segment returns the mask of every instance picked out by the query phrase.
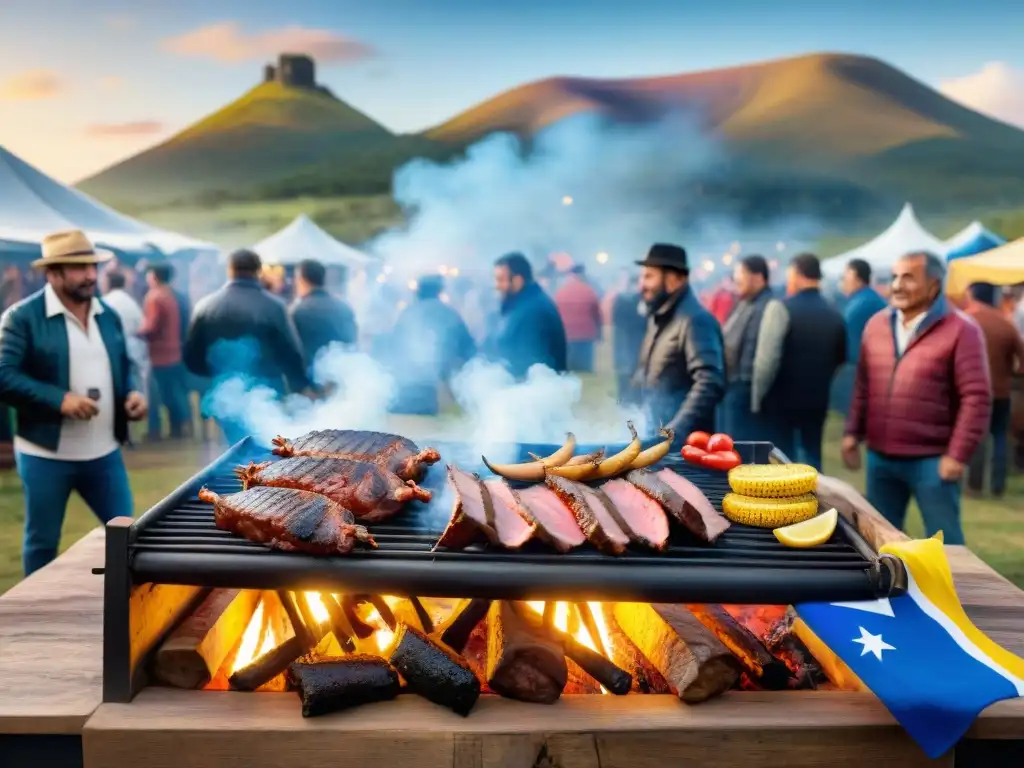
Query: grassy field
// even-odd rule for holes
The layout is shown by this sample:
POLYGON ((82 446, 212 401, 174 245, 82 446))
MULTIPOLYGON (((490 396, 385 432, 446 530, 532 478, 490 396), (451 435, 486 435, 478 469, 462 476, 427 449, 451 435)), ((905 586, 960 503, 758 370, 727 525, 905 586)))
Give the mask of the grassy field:
MULTIPOLYGON (((963 508, 964 526, 969 546, 995 569, 1020 586, 1024 588, 1024 514, 1021 510, 1024 499, 1024 475, 1012 477, 1006 497, 1001 501, 965 498, 963 508)), ((210 459, 199 445, 186 445, 175 448, 145 448, 126 452, 137 510, 140 514, 177 487, 210 459)), ((21 578, 20 548, 24 515, 20 482, 14 471, 0 472, 0 594, 21 578)), ((838 455, 841 425, 838 419, 832 419, 828 425, 825 454, 825 470, 863 490, 863 476, 859 473, 850 473, 843 468, 838 455)), ((79 498, 74 497, 69 507, 63 530, 62 545, 65 549, 98 524, 79 498)), ((909 529, 912 536, 924 535, 917 508, 911 511, 909 529)))

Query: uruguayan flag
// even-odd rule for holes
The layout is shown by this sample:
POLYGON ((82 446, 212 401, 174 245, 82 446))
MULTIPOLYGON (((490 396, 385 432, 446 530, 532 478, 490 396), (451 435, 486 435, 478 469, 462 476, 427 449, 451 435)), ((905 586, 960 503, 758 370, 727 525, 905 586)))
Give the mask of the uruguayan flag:
POLYGON ((905 596, 866 602, 801 604, 796 610, 803 621, 853 672, 867 688, 871 690, 932 759, 943 755, 963 736, 983 709, 998 701, 1024 695, 1024 661, 996 644, 973 625, 959 602, 940 537, 885 545, 880 551, 900 557, 908 568, 909 590, 905 596))

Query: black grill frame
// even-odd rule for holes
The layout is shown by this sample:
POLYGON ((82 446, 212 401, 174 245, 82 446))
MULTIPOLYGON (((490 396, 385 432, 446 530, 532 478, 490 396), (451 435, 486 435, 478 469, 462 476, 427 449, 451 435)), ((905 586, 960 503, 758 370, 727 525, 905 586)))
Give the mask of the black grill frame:
MULTIPOLYGON (((134 584, 171 584, 231 588, 322 590, 431 597, 476 597, 496 599, 585 600, 789 605, 804 602, 866 600, 903 593, 906 583, 901 561, 885 556, 880 558, 854 528, 841 517, 837 536, 829 544, 808 550, 789 550, 776 541, 770 530, 733 525, 714 546, 699 543, 673 521, 669 550, 657 554, 632 547, 619 558, 601 554, 588 545, 562 555, 537 543, 514 553, 478 544, 461 551, 432 550, 441 530, 411 529, 403 520, 404 512, 384 524, 369 526, 380 547, 327 558, 277 551, 215 528, 212 507, 195 496, 203 485, 220 494, 241 489, 231 471, 236 465, 273 457, 250 438, 245 438, 129 525, 108 525, 105 581, 104 701, 131 701, 132 678, 123 674, 129 652, 128 597, 134 584)), ((467 455, 467 446, 425 442, 438 448, 442 456, 423 483, 436 491, 446 483, 445 460, 487 476, 477 457, 467 455)), ((695 468, 674 454, 662 463, 698 484, 718 509, 727 485, 725 475, 695 468)), ((746 462, 765 463, 787 460, 767 443, 737 443, 737 449, 746 462)), ((519 456, 554 451, 554 446, 518 445, 519 456)))

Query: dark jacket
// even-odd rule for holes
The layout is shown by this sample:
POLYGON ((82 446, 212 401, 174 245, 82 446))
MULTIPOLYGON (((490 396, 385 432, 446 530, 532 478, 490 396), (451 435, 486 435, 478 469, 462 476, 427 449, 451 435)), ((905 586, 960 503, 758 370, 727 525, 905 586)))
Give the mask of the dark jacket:
POLYGON ((730 384, 735 382, 750 383, 754 380, 754 365, 757 342, 766 308, 773 297, 771 289, 766 287, 758 294, 750 298, 739 301, 734 307, 723 328, 727 380, 730 384))
POLYGON ((439 409, 437 394, 438 386, 475 355, 475 343, 465 323, 457 311, 437 298, 424 298, 412 302, 398 317, 388 345, 386 366, 392 373, 398 385, 397 398, 392 407, 392 412, 428 415, 436 415, 439 409))
POLYGON ((789 319, 778 372, 774 382, 762 405, 762 412, 777 414, 781 420, 803 417, 823 417, 827 413, 832 382, 835 372, 846 360, 846 327, 842 317, 824 298, 818 289, 811 288, 799 292, 784 301, 789 319))
POLYGON ((896 309, 874 315, 865 328, 846 433, 866 441, 871 450, 891 456, 904 457, 932 457, 946 454, 965 465, 989 430, 992 399, 990 378, 983 332, 972 319, 950 307, 944 298, 939 298, 930 309, 901 356, 896 356, 895 337, 896 309))
POLYGON ((217 378, 234 375, 246 375, 283 393, 285 381, 292 392, 300 391, 311 386, 296 334, 288 318, 286 307, 280 300, 261 288, 255 279, 235 279, 197 303, 192 316, 183 356, 187 368, 198 376, 217 378))
POLYGON ((622 292, 615 297, 611 314, 614 367, 616 373, 632 375, 636 371, 641 347, 646 332, 647 318, 640 314, 639 308, 641 300, 640 294, 636 292, 622 292))
POLYGON ((354 312, 346 302, 334 296, 321 288, 312 291, 304 297, 294 302, 289 309, 289 314, 299 337, 307 364, 312 366, 318 352, 322 349, 335 342, 345 345, 354 345, 357 340, 357 326, 354 312))
MULTIPOLYGON (((60 409, 64 396, 69 390, 70 364, 66 320, 63 314, 47 318, 44 292, 40 291, 8 308, 0 322, 0 401, 14 408, 17 414, 17 435, 51 452, 58 449, 62 420, 60 409)), ((114 390, 114 402, 120 404, 115 414, 115 438, 124 444, 128 438, 128 421, 124 406, 128 393, 142 390, 128 358, 122 324, 117 313, 101 301, 104 311, 94 316, 109 356, 114 390)))
POLYGON ((694 430, 714 431, 716 408, 724 393, 725 383, 723 342, 720 324, 700 303, 688 285, 670 298, 650 316, 639 359, 639 366, 634 382, 640 390, 652 421, 652 429, 662 424, 675 430, 678 443, 694 430))
POLYGON ((862 337, 867 323, 873 315, 886 308, 886 302, 873 288, 865 286, 849 296, 843 309, 843 313, 846 330, 847 339, 846 343, 847 361, 854 364, 858 362, 862 337))
POLYGON ((567 370, 567 345, 565 329, 555 304, 536 282, 527 285, 517 294, 510 296, 504 300, 496 329, 488 344, 489 353, 503 361, 511 373, 518 379, 524 378, 530 367, 535 364, 543 364, 561 373, 567 370))

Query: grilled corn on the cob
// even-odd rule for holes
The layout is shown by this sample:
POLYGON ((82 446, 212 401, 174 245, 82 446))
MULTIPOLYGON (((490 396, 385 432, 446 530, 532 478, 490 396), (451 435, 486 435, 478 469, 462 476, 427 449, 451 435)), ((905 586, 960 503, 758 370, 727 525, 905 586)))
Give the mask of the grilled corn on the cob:
POLYGON ((733 492, 749 497, 764 498, 791 498, 816 491, 818 473, 812 466, 800 464, 744 464, 729 470, 728 481, 733 492))
POLYGON ((818 510, 818 502, 816 496, 809 494, 788 498, 757 498, 733 493, 725 494, 722 504, 722 509, 726 518, 735 523, 772 529, 797 523, 814 517, 818 510))

